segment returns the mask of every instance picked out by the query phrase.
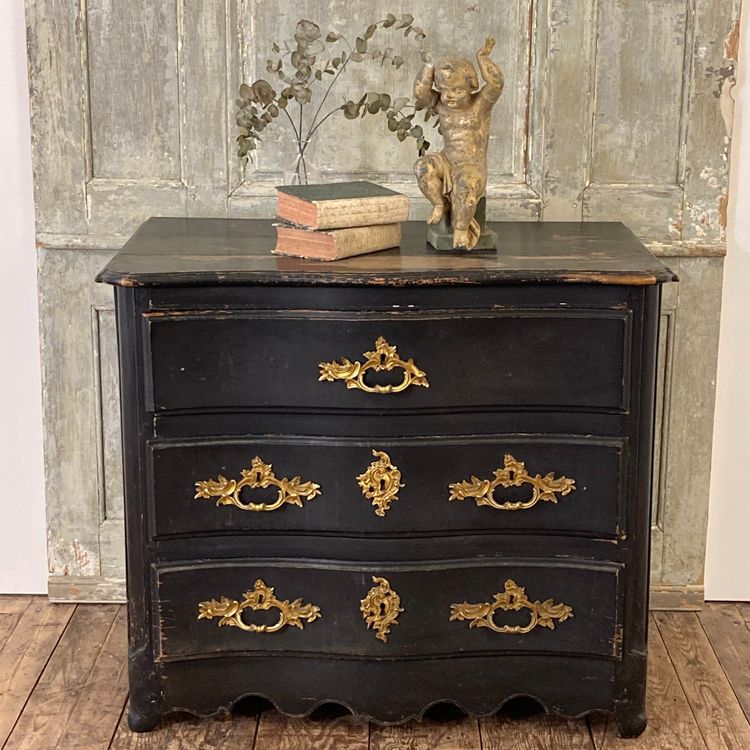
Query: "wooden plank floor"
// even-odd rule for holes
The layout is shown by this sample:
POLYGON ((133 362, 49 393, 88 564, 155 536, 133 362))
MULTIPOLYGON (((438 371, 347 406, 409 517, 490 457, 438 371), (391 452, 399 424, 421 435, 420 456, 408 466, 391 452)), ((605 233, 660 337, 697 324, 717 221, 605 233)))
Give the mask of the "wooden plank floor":
POLYGON ((648 700, 649 727, 638 740, 621 740, 607 718, 595 716, 571 721, 550 718, 527 705, 511 705, 497 715, 480 721, 446 714, 398 727, 382 727, 356 722, 330 707, 309 719, 287 719, 258 701, 248 701, 228 720, 197 720, 188 716, 171 717, 157 731, 138 735, 127 730, 126 619, 123 606, 51 604, 43 597, 0 596, 0 750, 220 750, 225 747, 257 750, 557 750, 750 750, 750 604, 708 604, 699 612, 654 612, 651 617, 648 700))

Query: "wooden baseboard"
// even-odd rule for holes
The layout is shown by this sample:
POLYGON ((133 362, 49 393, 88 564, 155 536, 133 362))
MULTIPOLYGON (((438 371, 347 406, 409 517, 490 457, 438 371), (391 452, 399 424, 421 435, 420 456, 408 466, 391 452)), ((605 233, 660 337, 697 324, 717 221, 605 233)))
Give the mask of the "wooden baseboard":
MULTIPOLYGON (((126 589, 124 580, 111 578, 92 577, 50 576, 48 580, 48 594, 51 602, 77 602, 122 603, 126 601, 126 589)), ((667 586, 658 584, 651 587, 650 598, 650 610, 668 610, 701 611, 704 603, 704 589, 702 585, 676 586, 667 586)))
POLYGON ((704 587, 700 585, 674 586, 653 585, 651 588, 649 609, 654 610, 667 610, 700 611, 704 605, 704 587))
POLYGON ((105 603, 124 603, 126 599, 126 587, 124 579, 99 577, 48 576, 48 597, 51 602, 105 603))

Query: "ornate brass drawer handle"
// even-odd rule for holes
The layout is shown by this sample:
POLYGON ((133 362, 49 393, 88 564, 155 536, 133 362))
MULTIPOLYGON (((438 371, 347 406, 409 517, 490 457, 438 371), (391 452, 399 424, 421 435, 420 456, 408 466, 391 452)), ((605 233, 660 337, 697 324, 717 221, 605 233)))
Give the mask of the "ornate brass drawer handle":
POLYGON ((357 388, 369 393, 387 394, 400 392, 412 385, 425 387, 429 387, 426 373, 417 367, 412 359, 404 360, 399 357, 395 346, 391 346, 382 336, 375 341, 375 351, 364 352, 365 363, 352 362, 347 358, 342 358, 340 362, 336 361, 320 363, 320 375, 319 380, 331 382, 338 380, 344 381, 349 389, 357 388), (369 386, 364 381, 364 375, 368 370, 381 371, 390 371, 396 368, 403 368, 404 374, 402 382, 397 385, 379 385, 369 386))
POLYGON ((233 505, 243 510, 254 511, 273 511, 287 504, 303 507, 302 497, 310 501, 320 494, 320 485, 309 481, 303 482, 300 477, 278 479, 272 471, 272 465, 264 463, 257 455, 252 461, 251 468, 241 470, 242 479, 238 481, 219 475, 217 480, 197 481, 195 498, 209 499, 217 497, 216 505, 233 505), (240 497, 241 490, 245 487, 252 489, 261 489, 273 486, 278 487, 278 498, 272 503, 243 503, 240 497))
POLYGON ((573 617, 572 607, 563 603, 555 604, 552 599, 531 602, 527 597, 524 588, 519 587, 512 579, 505 580, 504 593, 495 593, 492 603, 471 604, 466 602, 451 605, 450 621, 469 621, 469 628, 488 628, 499 633, 526 634, 538 626, 555 630, 555 620, 561 622, 573 617), (494 620, 494 615, 497 610, 510 611, 519 611, 523 609, 529 609, 531 618, 526 626, 497 625, 494 620))
POLYGON ((387 579, 374 576, 371 581, 377 585, 370 589, 361 603, 360 609, 368 628, 372 628, 377 631, 376 638, 387 643, 391 625, 398 624, 397 619, 400 613, 404 611, 400 606, 400 596, 392 590, 387 579))
POLYGON ((372 506, 376 506, 375 514, 383 517, 393 501, 398 500, 398 491, 405 486, 401 481, 401 472, 391 462, 389 455, 382 451, 373 450, 371 454, 380 460, 371 463, 365 472, 356 478, 365 498, 372 501, 372 506))
POLYGON ((220 600, 201 601, 198 606, 198 620, 220 617, 219 626, 234 626, 248 632, 261 633, 274 633, 287 626, 293 626, 303 629, 303 620, 310 623, 321 617, 320 608, 312 604, 303 604, 301 599, 280 601, 274 594, 274 588, 267 586, 261 578, 255 581, 254 590, 243 593, 244 598, 241 602, 222 596, 220 600), (243 622, 243 612, 247 609, 254 611, 267 611, 273 609, 279 609, 279 619, 274 625, 259 625, 243 622))
POLYGON ((524 462, 516 461, 512 455, 506 454, 504 458, 504 468, 495 470, 493 480, 481 479, 473 475, 470 481, 463 481, 449 485, 450 492, 449 501, 474 498, 477 506, 488 506, 501 510, 519 510, 528 509, 536 505, 539 501, 558 503, 557 493, 564 497, 576 489, 575 480, 564 476, 556 479, 553 471, 542 477, 539 473, 532 477, 526 470, 524 462), (533 491, 530 500, 514 502, 508 501, 500 503, 495 500, 494 491, 499 486, 504 488, 517 487, 525 484, 532 485, 533 491))

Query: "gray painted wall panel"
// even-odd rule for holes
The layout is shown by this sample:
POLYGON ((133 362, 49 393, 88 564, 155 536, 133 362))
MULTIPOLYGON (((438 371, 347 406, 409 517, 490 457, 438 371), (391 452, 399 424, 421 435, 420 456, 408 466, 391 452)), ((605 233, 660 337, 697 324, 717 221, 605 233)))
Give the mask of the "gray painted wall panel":
POLYGON ((177 0, 86 0, 87 15, 89 100, 92 156, 92 174, 94 178, 176 180, 181 176, 177 48, 177 0))
POLYGON ((612 0, 599 0, 597 70, 593 127, 593 155, 591 181, 597 183, 677 184, 679 171, 684 54, 688 17, 687 0, 665 0, 637 3, 612 0))

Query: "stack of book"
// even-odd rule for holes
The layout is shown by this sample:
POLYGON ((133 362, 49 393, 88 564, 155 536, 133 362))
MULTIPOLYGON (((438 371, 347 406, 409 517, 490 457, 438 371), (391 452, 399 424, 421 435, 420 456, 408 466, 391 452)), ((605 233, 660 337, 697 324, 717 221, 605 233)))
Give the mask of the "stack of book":
POLYGON ((330 261, 399 246, 401 238, 401 223, 409 217, 409 200, 407 196, 368 181, 356 181, 330 184, 282 186, 278 188, 277 220, 277 242, 273 253, 330 261))

